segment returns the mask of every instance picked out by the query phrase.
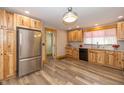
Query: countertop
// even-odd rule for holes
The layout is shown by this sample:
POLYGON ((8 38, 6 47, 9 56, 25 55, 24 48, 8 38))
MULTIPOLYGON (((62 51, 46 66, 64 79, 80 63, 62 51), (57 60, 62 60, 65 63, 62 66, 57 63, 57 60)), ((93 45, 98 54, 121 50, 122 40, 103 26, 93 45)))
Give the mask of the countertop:
POLYGON ((72 47, 69 48, 81 49, 79 48, 91 49, 99 50, 103 51, 101 50, 105 51, 103 50, 109 51, 113 51, 124 52, 124 50, 118 49, 117 50, 113 49, 101 48, 96 48, 92 47, 94 48, 90 47, 80 47, 78 48, 72 47))

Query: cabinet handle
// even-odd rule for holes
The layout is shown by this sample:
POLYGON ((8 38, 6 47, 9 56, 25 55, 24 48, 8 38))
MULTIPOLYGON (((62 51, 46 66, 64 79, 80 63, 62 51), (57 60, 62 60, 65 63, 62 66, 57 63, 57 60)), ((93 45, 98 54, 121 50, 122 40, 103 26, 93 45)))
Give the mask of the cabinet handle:
POLYGON ((0 55, 3 55, 2 52, 0 55))

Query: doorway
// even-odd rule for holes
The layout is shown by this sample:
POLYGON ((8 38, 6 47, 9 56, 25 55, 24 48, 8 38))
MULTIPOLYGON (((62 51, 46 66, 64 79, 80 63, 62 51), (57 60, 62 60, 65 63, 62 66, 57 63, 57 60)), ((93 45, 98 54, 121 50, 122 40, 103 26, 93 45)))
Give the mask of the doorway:
POLYGON ((52 62, 50 61, 56 58, 56 30, 46 29, 46 50, 47 62, 52 62))

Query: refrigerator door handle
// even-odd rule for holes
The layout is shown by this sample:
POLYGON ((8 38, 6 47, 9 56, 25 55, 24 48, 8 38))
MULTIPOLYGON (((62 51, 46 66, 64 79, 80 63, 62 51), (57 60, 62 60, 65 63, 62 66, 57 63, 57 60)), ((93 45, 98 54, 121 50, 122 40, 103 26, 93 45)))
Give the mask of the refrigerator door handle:
POLYGON ((20 36, 19 47, 19 54, 21 57, 21 51, 22 39, 22 34, 20 32, 20 36))

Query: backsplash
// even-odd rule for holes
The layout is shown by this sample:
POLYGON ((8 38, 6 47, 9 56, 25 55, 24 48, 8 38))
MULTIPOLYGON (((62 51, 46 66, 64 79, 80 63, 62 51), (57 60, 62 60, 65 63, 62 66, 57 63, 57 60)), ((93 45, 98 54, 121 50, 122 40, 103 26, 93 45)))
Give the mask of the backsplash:
POLYGON ((124 40, 122 41, 118 41, 119 46, 120 45, 119 49, 122 50, 124 50, 124 40))
MULTIPOLYGON (((72 43, 68 43, 73 47, 78 48, 81 46, 79 45, 83 45, 83 47, 92 48, 90 47, 95 48, 98 46, 94 45, 84 45, 83 42, 70 42, 72 43)), ((120 50, 124 50, 124 41, 118 41, 118 44, 121 46, 117 49, 120 50)), ((111 49, 112 49, 114 48, 110 45, 100 45, 100 48, 111 49)))

